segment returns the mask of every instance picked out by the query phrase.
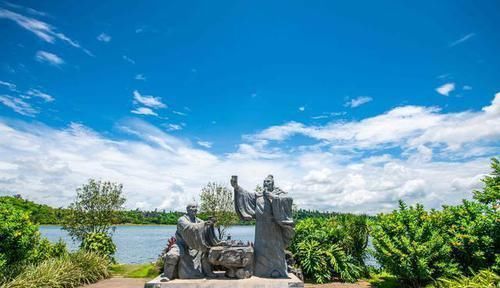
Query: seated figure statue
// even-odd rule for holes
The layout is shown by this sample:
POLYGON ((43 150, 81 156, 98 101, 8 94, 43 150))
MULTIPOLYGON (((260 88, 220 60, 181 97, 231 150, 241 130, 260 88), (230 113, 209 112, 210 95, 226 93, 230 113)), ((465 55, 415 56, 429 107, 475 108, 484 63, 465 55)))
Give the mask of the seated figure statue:
POLYGON ((215 220, 211 219, 206 222, 196 217, 198 205, 192 203, 187 205, 187 214, 179 218, 175 237, 177 241, 165 255, 164 273, 162 275, 162 281, 168 281, 175 278, 186 279, 202 278, 215 276, 212 270, 212 266, 208 261, 208 253, 211 247, 220 244, 215 234, 214 228, 215 220))

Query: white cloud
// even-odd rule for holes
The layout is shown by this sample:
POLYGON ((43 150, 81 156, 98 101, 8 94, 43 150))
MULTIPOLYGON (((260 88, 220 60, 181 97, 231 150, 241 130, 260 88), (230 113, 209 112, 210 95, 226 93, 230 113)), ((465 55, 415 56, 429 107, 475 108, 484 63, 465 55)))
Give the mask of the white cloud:
POLYGON ((146 81, 146 77, 142 74, 137 74, 134 79, 137 80, 146 81))
POLYGON ((345 107, 348 107, 355 108, 362 105, 372 101, 373 100, 371 97, 365 96, 359 96, 359 97, 352 99, 351 99, 344 104, 345 107))
POLYGON ((24 101, 20 98, 7 95, 0 95, 0 103, 10 108, 16 112, 22 115, 33 117, 34 116, 39 112, 28 103, 24 101))
POLYGON ((67 205, 74 198, 74 189, 91 178, 116 181, 124 184, 124 192, 128 200, 126 207, 150 209, 159 208, 179 210, 194 197, 198 196, 201 188, 209 181, 228 183, 230 175, 238 175, 242 186, 250 190, 268 174, 274 174, 277 184, 294 198, 294 202, 301 208, 361 213, 373 213, 395 209, 399 198, 411 203, 420 202, 430 208, 438 208, 443 204, 456 204, 463 198, 471 198, 472 190, 481 186, 480 178, 489 171, 489 157, 498 154, 500 135, 500 93, 480 111, 445 113, 434 107, 404 106, 395 108, 385 113, 358 121, 333 122, 320 126, 310 126, 295 122, 269 128, 245 138, 236 151, 221 155, 217 155, 193 147, 189 142, 173 136, 145 122, 135 119, 117 123, 117 128, 132 135, 124 140, 100 134, 80 124, 73 124, 64 129, 50 128, 38 123, 0 119, 0 192, 10 194, 21 193, 24 197, 56 206, 67 205), (277 141, 283 141, 298 133, 317 141, 312 145, 288 148, 276 145, 277 141))
POLYGON ((79 43, 71 39, 64 34, 60 32, 58 32, 56 28, 49 24, 31 17, 25 16, 11 11, 6 9, 0 8, 0 18, 8 19, 13 21, 21 27, 33 33, 38 37, 44 41, 50 43, 54 43, 56 39, 60 40, 74 47, 82 49, 86 53, 92 56, 91 52, 81 47, 79 43))
POLYGON ((16 85, 12 83, 4 81, 1 81, 0 79, 0 85, 4 86, 8 89, 12 91, 16 91, 16 85))
POLYGON ((142 115, 158 116, 158 114, 151 109, 147 107, 139 107, 131 111, 131 113, 142 115))
POLYGON ((187 114, 183 112, 177 111, 176 112, 175 110, 171 112, 177 115, 183 116, 187 116, 187 114))
POLYGON ((305 107, 303 106, 299 107, 298 110, 302 112, 305 111, 305 107))
POLYGON ((472 86, 466 85, 465 85, 461 88, 464 90, 472 90, 472 86))
POLYGON ((444 96, 449 96, 450 93, 455 90, 455 83, 454 83, 450 82, 452 83, 447 83, 435 89, 436 92, 444 96))
POLYGON ((197 144, 203 147, 207 148, 211 148, 213 144, 212 142, 206 141, 197 141, 197 144))
POLYGON ((30 96, 37 97, 42 99, 46 102, 51 102, 55 100, 56 99, 52 96, 46 93, 40 91, 40 90, 35 89, 31 89, 26 92, 26 94, 30 96))
POLYGON ((254 135, 247 135, 245 138, 251 141, 283 141, 295 135, 303 135, 323 142, 335 149, 342 149, 351 148, 360 149, 394 147, 411 150, 421 145, 429 145, 443 152, 465 148, 471 143, 478 141, 491 141, 500 137, 500 93, 497 93, 491 104, 485 107, 479 112, 441 113, 439 109, 435 107, 405 106, 395 108, 383 114, 357 121, 347 122, 332 122, 322 126, 309 126, 296 122, 289 122, 283 125, 269 127, 254 135))
POLYGON ((178 124, 174 124, 170 123, 168 124, 166 124, 167 130, 170 131, 175 131, 182 130, 182 126, 178 124))
POLYGON ((35 56, 35 59, 40 62, 44 62, 55 66, 58 66, 64 63, 64 60, 55 54, 45 51, 40 50, 39 52, 38 50, 35 56))
POLYGON ((99 41, 104 42, 110 42, 112 38, 111 37, 111 36, 105 33, 102 33, 98 35, 96 39, 99 41))
POLYGON ((134 90, 133 93, 134 101, 136 101, 136 103, 141 104, 145 106, 157 109, 158 108, 165 108, 168 106, 161 102, 161 98, 148 95, 141 95, 138 90, 134 90))
POLYGON ((132 64, 135 64, 136 63, 135 60, 132 59, 125 55, 122 56, 123 60, 124 60, 132 64))
POLYGON ((449 44, 449 47, 453 47, 462 43, 466 41, 475 36, 475 33, 470 33, 466 35, 449 44))

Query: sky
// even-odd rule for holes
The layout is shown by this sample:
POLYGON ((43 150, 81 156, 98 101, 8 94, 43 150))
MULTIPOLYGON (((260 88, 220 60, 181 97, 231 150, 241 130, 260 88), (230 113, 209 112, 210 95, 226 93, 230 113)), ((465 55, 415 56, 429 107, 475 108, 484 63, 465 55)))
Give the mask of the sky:
POLYGON ((75 190, 91 178, 123 183, 127 208, 183 210, 186 203, 196 200, 202 187, 211 180, 228 186, 231 175, 238 175, 241 186, 252 191, 269 173, 274 175, 277 186, 289 193, 299 208, 373 214, 395 209, 398 199, 432 208, 456 204, 472 195, 471 191, 481 187, 481 178, 490 171, 489 159, 500 154, 500 2, 495 0, 471 1, 151 1, 70 1, 0 1, 0 195, 20 194, 25 198, 58 207, 65 206, 74 200, 75 190))

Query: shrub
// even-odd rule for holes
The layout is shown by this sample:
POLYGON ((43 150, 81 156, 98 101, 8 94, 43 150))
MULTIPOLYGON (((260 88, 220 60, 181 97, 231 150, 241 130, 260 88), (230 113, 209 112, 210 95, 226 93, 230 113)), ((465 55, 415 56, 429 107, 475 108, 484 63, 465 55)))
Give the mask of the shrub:
POLYGON ((489 270, 483 270, 478 273, 470 277, 461 276, 450 279, 440 279, 428 288, 495 288, 500 287, 500 277, 495 273, 489 270))
POLYGON ((447 242, 450 244, 453 260, 459 265, 460 271, 466 275, 470 275, 472 271, 477 271, 492 267, 495 263, 495 258, 498 250, 498 238, 500 234, 498 216, 495 210, 484 204, 464 200, 462 205, 445 207, 440 215, 442 226, 443 228, 442 233, 447 235, 447 242))
POLYGON ((65 257, 49 259, 38 265, 28 265, 21 274, 20 274, 11 281, 0 286, 0 288, 67 288, 78 287, 84 284, 94 283, 103 278, 109 277, 109 263, 106 258, 95 253, 83 252, 78 252, 65 257))
POLYGON ((430 214, 424 210, 423 206, 418 204, 414 207, 408 207, 404 202, 400 201, 399 209, 389 214, 381 214, 373 227, 372 233, 375 250, 374 255, 380 264, 389 272, 394 275, 405 285, 412 287, 420 287, 429 282, 442 276, 452 276, 457 274, 458 270, 450 257, 451 249, 438 225, 436 218, 437 212, 432 211, 430 214))
POLYGON ((105 233, 90 233, 86 235, 81 244, 80 248, 86 251, 92 252, 108 257, 113 263, 114 261, 113 255, 116 251, 116 247, 112 240, 112 238, 105 233))
POLYGON ((305 277, 319 283, 323 283, 337 277, 344 281, 353 282, 360 278, 364 269, 363 259, 368 238, 366 219, 364 216, 342 215, 344 216, 325 218, 309 218, 298 222, 296 226, 296 233, 291 246, 291 249, 297 262, 303 270, 305 277), (358 217, 358 219, 352 219, 358 217))
POLYGON ((29 257, 39 241, 40 236, 38 230, 38 226, 31 223, 28 213, 23 212, 9 205, 4 204, 0 204, 0 278, 6 277, 14 273, 13 265, 14 266, 18 265, 29 257))

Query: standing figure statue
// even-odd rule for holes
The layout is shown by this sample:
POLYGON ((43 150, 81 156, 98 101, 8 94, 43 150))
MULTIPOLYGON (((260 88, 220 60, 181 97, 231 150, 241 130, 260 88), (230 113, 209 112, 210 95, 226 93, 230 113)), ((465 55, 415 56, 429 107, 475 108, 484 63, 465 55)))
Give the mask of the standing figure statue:
POLYGON ((187 214, 178 219, 177 230, 175 235, 176 241, 172 246, 165 256, 164 272, 162 275, 162 281, 168 281, 175 278, 188 279, 210 277, 215 277, 211 265, 208 261, 208 254, 210 247, 217 245, 219 242, 215 234, 214 227, 215 220, 211 219, 206 222, 196 217, 198 206, 192 203, 187 205, 187 214))
POLYGON ((294 224, 292 216, 292 198, 288 197, 285 192, 274 186, 274 180, 271 174, 264 180, 262 192, 248 192, 238 185, 237 176, 232 176, 231 183, 234 189, 234 196, 235 206, 237 213, 242 220, 256 220, 254 249, 254 275, 259 277, 272 278, 284 278, 288 277, 285 250, 289 245, 294 234, 293 228, 294 224))

